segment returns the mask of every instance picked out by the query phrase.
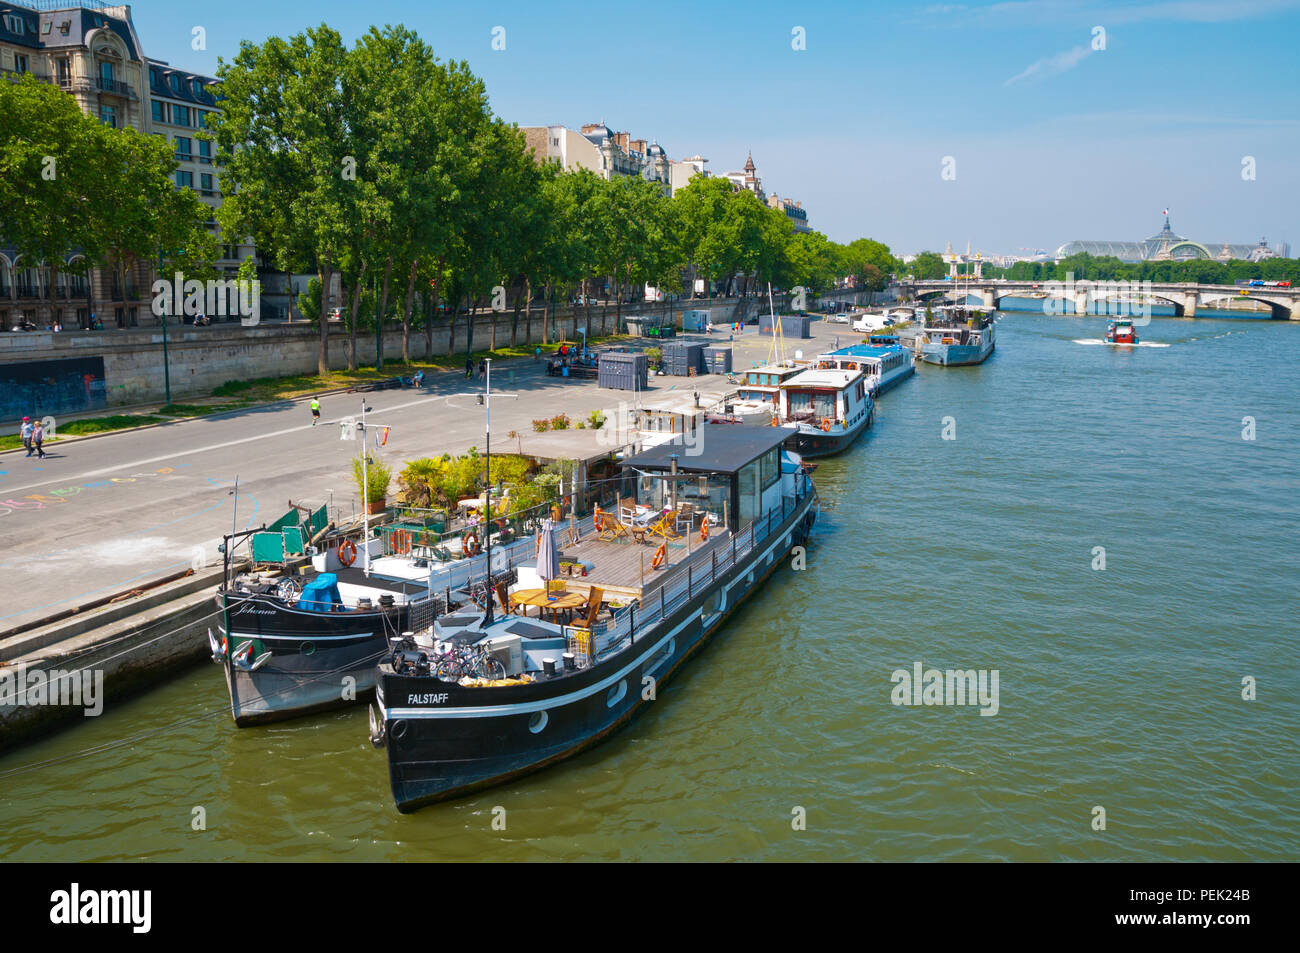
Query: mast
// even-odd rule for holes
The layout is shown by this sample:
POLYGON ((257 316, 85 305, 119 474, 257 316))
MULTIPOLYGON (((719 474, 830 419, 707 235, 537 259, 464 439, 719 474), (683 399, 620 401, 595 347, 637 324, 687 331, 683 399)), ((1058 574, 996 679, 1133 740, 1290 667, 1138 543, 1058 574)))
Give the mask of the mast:
POLYGON ((365 422, 367 408, 364 396, 362 402, 361 427, 362 444, 361 455, 363 467, 362 493, 363 511, 363 573, 368 578, 370 574, 369 531, 368 471, 367 467, 368 449, 367 442, 368 436, 365 422))
POLYGON ((485 379, 485 448, 486 454, 484 522, 484 549, 486 561, 486 607, 482 624, 485 628, 494 622, 493 592, 491 570, 491 542, 492 520, 491 506, 490 392, 491 359, 485 359, 486 370, 485 379))

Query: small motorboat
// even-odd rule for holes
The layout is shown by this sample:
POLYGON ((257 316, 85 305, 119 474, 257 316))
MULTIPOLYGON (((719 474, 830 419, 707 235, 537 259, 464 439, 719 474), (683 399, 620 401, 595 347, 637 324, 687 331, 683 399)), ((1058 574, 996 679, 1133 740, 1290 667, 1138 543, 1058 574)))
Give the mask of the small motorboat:
POLYGON ((1118 344, 1135 345, 1140 343, 1131 320, 1116 320, 1108 323, 1105 340, 1109 344, 1118 344))

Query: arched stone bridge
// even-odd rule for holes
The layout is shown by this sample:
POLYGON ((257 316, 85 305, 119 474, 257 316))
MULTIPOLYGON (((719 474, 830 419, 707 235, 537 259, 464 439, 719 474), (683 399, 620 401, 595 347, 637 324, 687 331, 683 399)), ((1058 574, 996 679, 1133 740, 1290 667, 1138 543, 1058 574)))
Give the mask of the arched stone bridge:
POLYGON ((900 291, 918 300, 935 295, 954 299, 970 295, 980 297, 983 308, 996 309, 1003 298, 1042 296, 1046 299, 1071 300, 1078 314, 1087 313, 1094 301, 1131 301, 1139 294, 1156 301, 1172 305, 1177 316, 1194 317, 1198 306, 1210 307, 1219 302, 1245 299, 1269 305, 1272 319, 1300 321, 1300 288, 1240 288, 1236 286, 1192 283, 1151 283, 1127 281, 1016 281, 1005 279, 974 279, 967 280, 916 280, 899 282, 900 291))

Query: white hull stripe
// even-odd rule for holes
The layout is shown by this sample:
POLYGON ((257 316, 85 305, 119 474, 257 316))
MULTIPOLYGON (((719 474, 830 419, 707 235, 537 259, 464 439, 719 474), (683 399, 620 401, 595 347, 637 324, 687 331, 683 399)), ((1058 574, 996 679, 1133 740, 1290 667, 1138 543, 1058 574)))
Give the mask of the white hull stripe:
MULTIPOLYGON (((392 720, 418 718, 456 718, 497 717, 538 712, 578 702, 608 689, 644 663, 687 626, 700 621, 700 616, 690 616, 670 631, 660 636, 650 648, 617 672, 587 687, 561 696, 530 702, 496 706, 481 706, 437 709, 391 707, 387 712, 387 717, 392 720)), ((751 567, 779 547, 782 540, 789 537, 789 531, 774 534, 772 545, 754 557, 751 567)))
POLYGON ((325 636, 281 635, 234 632, 231 639, 252 639, 262 641, 274 641, 315 642, 342 640, 352 640, 362 638, 375 638, 377 633, 367 632, 349 635, 325 636))

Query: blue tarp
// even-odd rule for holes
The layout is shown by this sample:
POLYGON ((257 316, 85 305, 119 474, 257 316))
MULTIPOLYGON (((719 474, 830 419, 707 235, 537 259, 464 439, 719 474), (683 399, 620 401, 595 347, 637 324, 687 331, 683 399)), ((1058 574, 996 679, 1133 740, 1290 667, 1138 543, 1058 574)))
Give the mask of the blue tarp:
POLYGON ((341 608, 342 604, 337 582, 337 575, 333 573, 322 573, 305 586, 297 605, 301 610, 327 613, 341 608))

